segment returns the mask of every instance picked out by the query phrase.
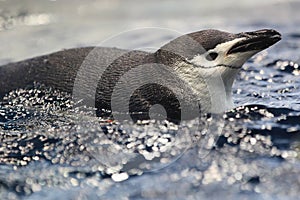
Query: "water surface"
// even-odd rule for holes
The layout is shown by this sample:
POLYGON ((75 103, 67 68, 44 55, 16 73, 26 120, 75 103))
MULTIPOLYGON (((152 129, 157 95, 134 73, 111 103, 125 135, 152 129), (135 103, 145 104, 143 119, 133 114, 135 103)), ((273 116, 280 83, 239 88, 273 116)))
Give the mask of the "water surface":
MULTIPOLYGON (((300 164, 299 159, 300 125, 299 88, 300 24, 298 12, 300 5, 298 1, 224 1, 142 1, 71 1, 12 1, 0 1, 0 64, 24 59, 67 48, 92 45, 96 45, 109 37, 134 28, 153 27, 167 28, 184 33, 209 28, 216 28, 232 32, 249 31, 264 28, 274 28, 283 34, 283 40, 273 47, 258 54, 245 64, 234 85, 234 100, 239 107, 223 116, 214 116, 214 123, 200 129, 206 130, 206 134, 199 135, 199 121, 195 120, 183 122, 178 126, 168 122, 155 121, 144 124, 119 123, 102 121, 92 115, 93 110, 76 108, 69 95, 37 84, 34 88, 14 90, 0 102, 0 199, 54 199, 59 198, 86 199, 218 199, 226 197, 230 199, 246 198, 269 199, 296 199, 299 195, 300 187, 300 164), (140 152, 131 151, 132 147, 138 146, 140 138, 145 138, 147 145, 139 146, 140 152), (147 163, 136 170, 133 165, 147 163)), ((155 47, 174 35, 169 34, 157 35, 152 37, 141 34, 134 37, 130 36, 114 43, 104 43, 120 47, 132 40, 144 47, 155 47)))

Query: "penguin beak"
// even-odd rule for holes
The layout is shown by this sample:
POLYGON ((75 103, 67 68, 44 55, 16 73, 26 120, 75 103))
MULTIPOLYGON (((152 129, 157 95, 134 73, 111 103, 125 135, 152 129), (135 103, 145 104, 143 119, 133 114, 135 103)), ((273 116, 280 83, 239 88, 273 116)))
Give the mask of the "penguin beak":
POLYGON ((252 32, 245 32, 237 34, 237 38, 245 38, 233 45, 227 53, 228 54, 241 53, 245 52, 254 51, 258 52, 267 48, 271 46, 281 40, 281 34, 278 32, 274 30, 270 29, 262 29, 264 30, 260 30, 252 32))

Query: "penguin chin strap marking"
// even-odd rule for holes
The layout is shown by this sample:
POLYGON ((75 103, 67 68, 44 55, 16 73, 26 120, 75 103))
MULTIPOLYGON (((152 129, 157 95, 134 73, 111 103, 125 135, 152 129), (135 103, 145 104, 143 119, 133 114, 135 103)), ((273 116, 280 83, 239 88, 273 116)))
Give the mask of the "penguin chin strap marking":
POLYGON ((225 67, 233 69, 240 69, 241 67, 229 65, 224 64, 220 64, 213 66, 207 66, 207 67, 200 65, 195 64, 190 62, 186 60, 187 63, 191 65, 193 65, 200 68, 207 69, 215 68, 220 67, 225 67))

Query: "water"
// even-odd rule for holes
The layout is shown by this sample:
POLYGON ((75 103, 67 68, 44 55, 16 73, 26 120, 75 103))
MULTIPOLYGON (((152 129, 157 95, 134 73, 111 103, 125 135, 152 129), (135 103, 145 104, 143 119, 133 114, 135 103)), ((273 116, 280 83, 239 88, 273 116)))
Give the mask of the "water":
MULTIPOLYGON (((109 37, 122 31, 149 26, 168 28, 184 33, 211 27, 235 32, 255 30, 262 28, 274 28, 283 34, 283 40, 273 47, 257 55, 245 64, 234 85, 234 100, 239 107, 223 116, 213 116, 213 123, 199 124, 197 120, 184 122, 178 126, 168 122, 149 122, 145 124, 118 123, 102 121, 92 116, 93 110, 74 107, 77 103, 70 100, 69 95, 37 84, 34 89, 12 91, 0 104, 0 199, 58 199, 202 199, 206 198, 219 199, 225 197, 229 199, 247 198, 270 199, 296 199, 299 195, 300 177, 299 153, 300 143, 299 123, 300 117, 299 96, 300 22, 298 12, 300 5, 298 1, 253 1, 243 2, 232 0, 221 4, 217 1, 192 1, 164 2, 146 1, 142 3, 135 1, 75 1, 71 4, 67 1, 42 1, 36 2, 28 1, 0 1, 0 64, 20 60, 66 48, 98 44, 109 37), (140 138, 145 138, 146 146, 139 143, 140 138), (207 132, 203 135, 199 135, 199 127, 207 132), (137 162, 146 166, 133 167, 137 162), (140 145, 138 152, 131 150, 140 145)), ((153 49, 174 35, 169 34, 144 37, 139 31, 137 36, 105 44, 122 47, 127 45, 129 40, 153 49)))

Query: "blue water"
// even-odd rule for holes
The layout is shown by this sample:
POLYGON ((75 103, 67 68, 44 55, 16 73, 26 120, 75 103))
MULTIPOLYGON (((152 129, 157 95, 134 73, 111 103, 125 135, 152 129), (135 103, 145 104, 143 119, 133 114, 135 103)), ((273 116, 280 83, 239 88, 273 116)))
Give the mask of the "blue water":
POLYGON ((176 35, 176 31, 183 33, 209 28, 216 28, 232 32, 249 31, 264 28, 273 28, 282 33, 284 39, 273 47, 256 55, 245 64, 234 85, 234 98, 237 108, 223 115, 212 117, 212 123, 199 124, 199 120, 184 121, 178 126, 165 121, 146 122, 139 124, 110 122, 93 117, 93 109, 78 109, 77 102, 72 102, 69 95, 37 84, 34 89, 19 89, 8 94, 0 103, 0 199, 198 199, 251 199, 297 199, 300 191, 300 125, 299 87, 300 41, 300 22, 298 12, 300 5, 299 1, 255 1, 241 2, 232 0, 222 3, 215 1, 166 1, 162 2, 146 1, 142 3, 135 1, 87 1, 83 2, 55 1, 36 2, 28 1, 0 1, 0 64, 24 59, 70 47, 97 45, 102 42, 106 46, 125 47, 131 41, 132 46, 152 50, 176 35), (141 31, 137 31, 135 36, 129 35, 116 41, 104 40, 123 31, 151 26, 172 29, 157 35, 146 35, 141 31), (138 142, 142 137, 147 145, 138 142), (131 150, 138 146, 139 152, 131 150), (201 136, 199 130, 203 131, 201 136))

